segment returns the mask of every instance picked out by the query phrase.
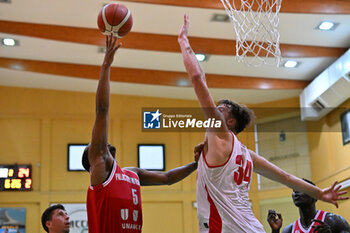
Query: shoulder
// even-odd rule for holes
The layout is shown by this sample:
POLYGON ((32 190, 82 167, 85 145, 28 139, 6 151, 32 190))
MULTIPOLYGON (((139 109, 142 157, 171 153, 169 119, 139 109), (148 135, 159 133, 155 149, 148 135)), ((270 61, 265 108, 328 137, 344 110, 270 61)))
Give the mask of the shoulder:
POLYGON ((283 229, 282 233, 292 233, 293 226, 294 222, 290 224, 283 229))
POLYGON ((128 171, 134 173, 138 176, 140 176, 140 174, 142 171, 142 169, 135 167, 125 167, 121 169, 124 171, 128 171))
POLYGON ((327 213, 324 222, 331 226, 332 231, 336 231, 335 232, 339 231, 346 230, 350 231, 350 227, 348 223, 342 216, 331 213, 327 213))
POLYGON ((327 212, 325 218, 325 222, 328 223, 328 222, 331 223, 335 223, 345 221, 346 223, 346 220, 341 216, 337 215, 333 213, 327 212))

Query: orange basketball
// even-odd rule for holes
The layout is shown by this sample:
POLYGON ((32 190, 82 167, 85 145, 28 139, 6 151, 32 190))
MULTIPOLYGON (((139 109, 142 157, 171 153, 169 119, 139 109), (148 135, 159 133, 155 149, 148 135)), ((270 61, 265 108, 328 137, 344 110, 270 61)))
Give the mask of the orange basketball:
POLYGON ((119 38, 123 37, 129 33, 132 27, 133 23, 132 15, 131 14, 128 8, 121 4, 117 3, 111 3, 106 5, 99 11, 97 22, 99 30, 105 35, 109 35, 112 32, 119 38))

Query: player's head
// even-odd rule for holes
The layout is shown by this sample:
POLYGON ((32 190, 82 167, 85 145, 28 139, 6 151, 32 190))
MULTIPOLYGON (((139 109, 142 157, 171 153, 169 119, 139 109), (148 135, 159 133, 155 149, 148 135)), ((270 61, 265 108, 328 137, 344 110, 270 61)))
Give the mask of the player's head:
POLYGON ((244 105, 233 101, 224 99, 225 100, 220 100, 217 107, 222 114, 224 115, 226 122, 226 124, 230 130, 237 134, 241 132, 247 127, 248 127, 255 118, 254 112, 250 109, 244 105))
MULTIPOLYGON (((85 170, 89 172, 90 168, 90 165, 88 157, 88 152, 90 145, 89 143, 84 150, 82 158, 82 164, 85 170)), ((116 150, 116 148, 110 144, 107 144, 107 146, 113 158, 115 158, 116 150)))
MULTIPOLYGON (((292 198, 295 205, 295 206, 299 207, 303 207, 305 206, 307 207, 311 205, 314 205, 317 200, 310 196, 304 193, 297 191, 294 190, 292 194, 292 198)), ((303 178, 304 181, 309 183, 315 186, 315 184, 311 181, 303 178)))
POLYGON ((42 226, 46 232, 57 232, 68 233, 70 228, 69 218, 63 205, 59 204, 56 204, 47 208, 43 213, 41 217, 42 226))

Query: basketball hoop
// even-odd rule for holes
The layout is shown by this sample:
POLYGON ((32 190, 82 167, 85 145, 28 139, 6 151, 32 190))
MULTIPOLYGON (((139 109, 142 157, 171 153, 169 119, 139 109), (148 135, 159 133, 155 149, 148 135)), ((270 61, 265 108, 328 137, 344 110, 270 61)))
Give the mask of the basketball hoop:
POLYGON ((262 64, 279 66, 281 58, 281 54, 279 46, 279 38, 280 36, 278 28, 279 24, 279 13, 282 0, 232 0, 232 6, 228 0, 221 0, 221 1, 225 8, 233 23, 236 35, 236 57, 237 61, 246 63, 249 66, 259 66, 262 64))

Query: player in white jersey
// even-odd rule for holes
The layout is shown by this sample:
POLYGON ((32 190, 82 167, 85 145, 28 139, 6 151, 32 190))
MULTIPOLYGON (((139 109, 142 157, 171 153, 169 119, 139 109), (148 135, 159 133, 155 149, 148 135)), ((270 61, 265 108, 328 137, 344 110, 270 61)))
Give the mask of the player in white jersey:
POLYGON ((217 107, 209 92, 206 82, 204 73, 189 43, 188 36, 189 20, 187 15, 184 16, 184 23, 179 34, 178 41, 180 45, 186 70, 194 88, 197 98, 206 118, 206 119, 213 118, 222 122, 220 129, 215 130, 208 128, 205 137, 206 144, 205 144, 202 155, 198 163, 197 178, 197 194, 199 227, 201 233, 238 233, 242 232, 255 233, 264 232, 263 227, 255 217, 250 206, 248 195, 252 170, 266 177, 284 184, 293 189, 307 194, 317 199, 332 203, 337 206, 337 200, 348 199, 340 196, 347 192, 338 192, 339 186, 336 187, 336 182, 329 188, 322 190, 292 175, 287 173, 247 148, 239 142, 235 135, 244 130, 249 124, 253 117, 253 112, 248 108, 232 101, 228 100, 220 101, 217 107))
POLYGON ((249 151, 236 137, 232 132, 233 142, 233 148, 230 156, 226 163, 221 166, 212 166, 207 163, 204 149, 198 162, 197 181, 197 191, 198 213, 200 232, 209 232, 209 228, 215 232, 264 232, 263 227, 253 214, 249 200, 248 193, 252 175, 253 163, 249 151))

